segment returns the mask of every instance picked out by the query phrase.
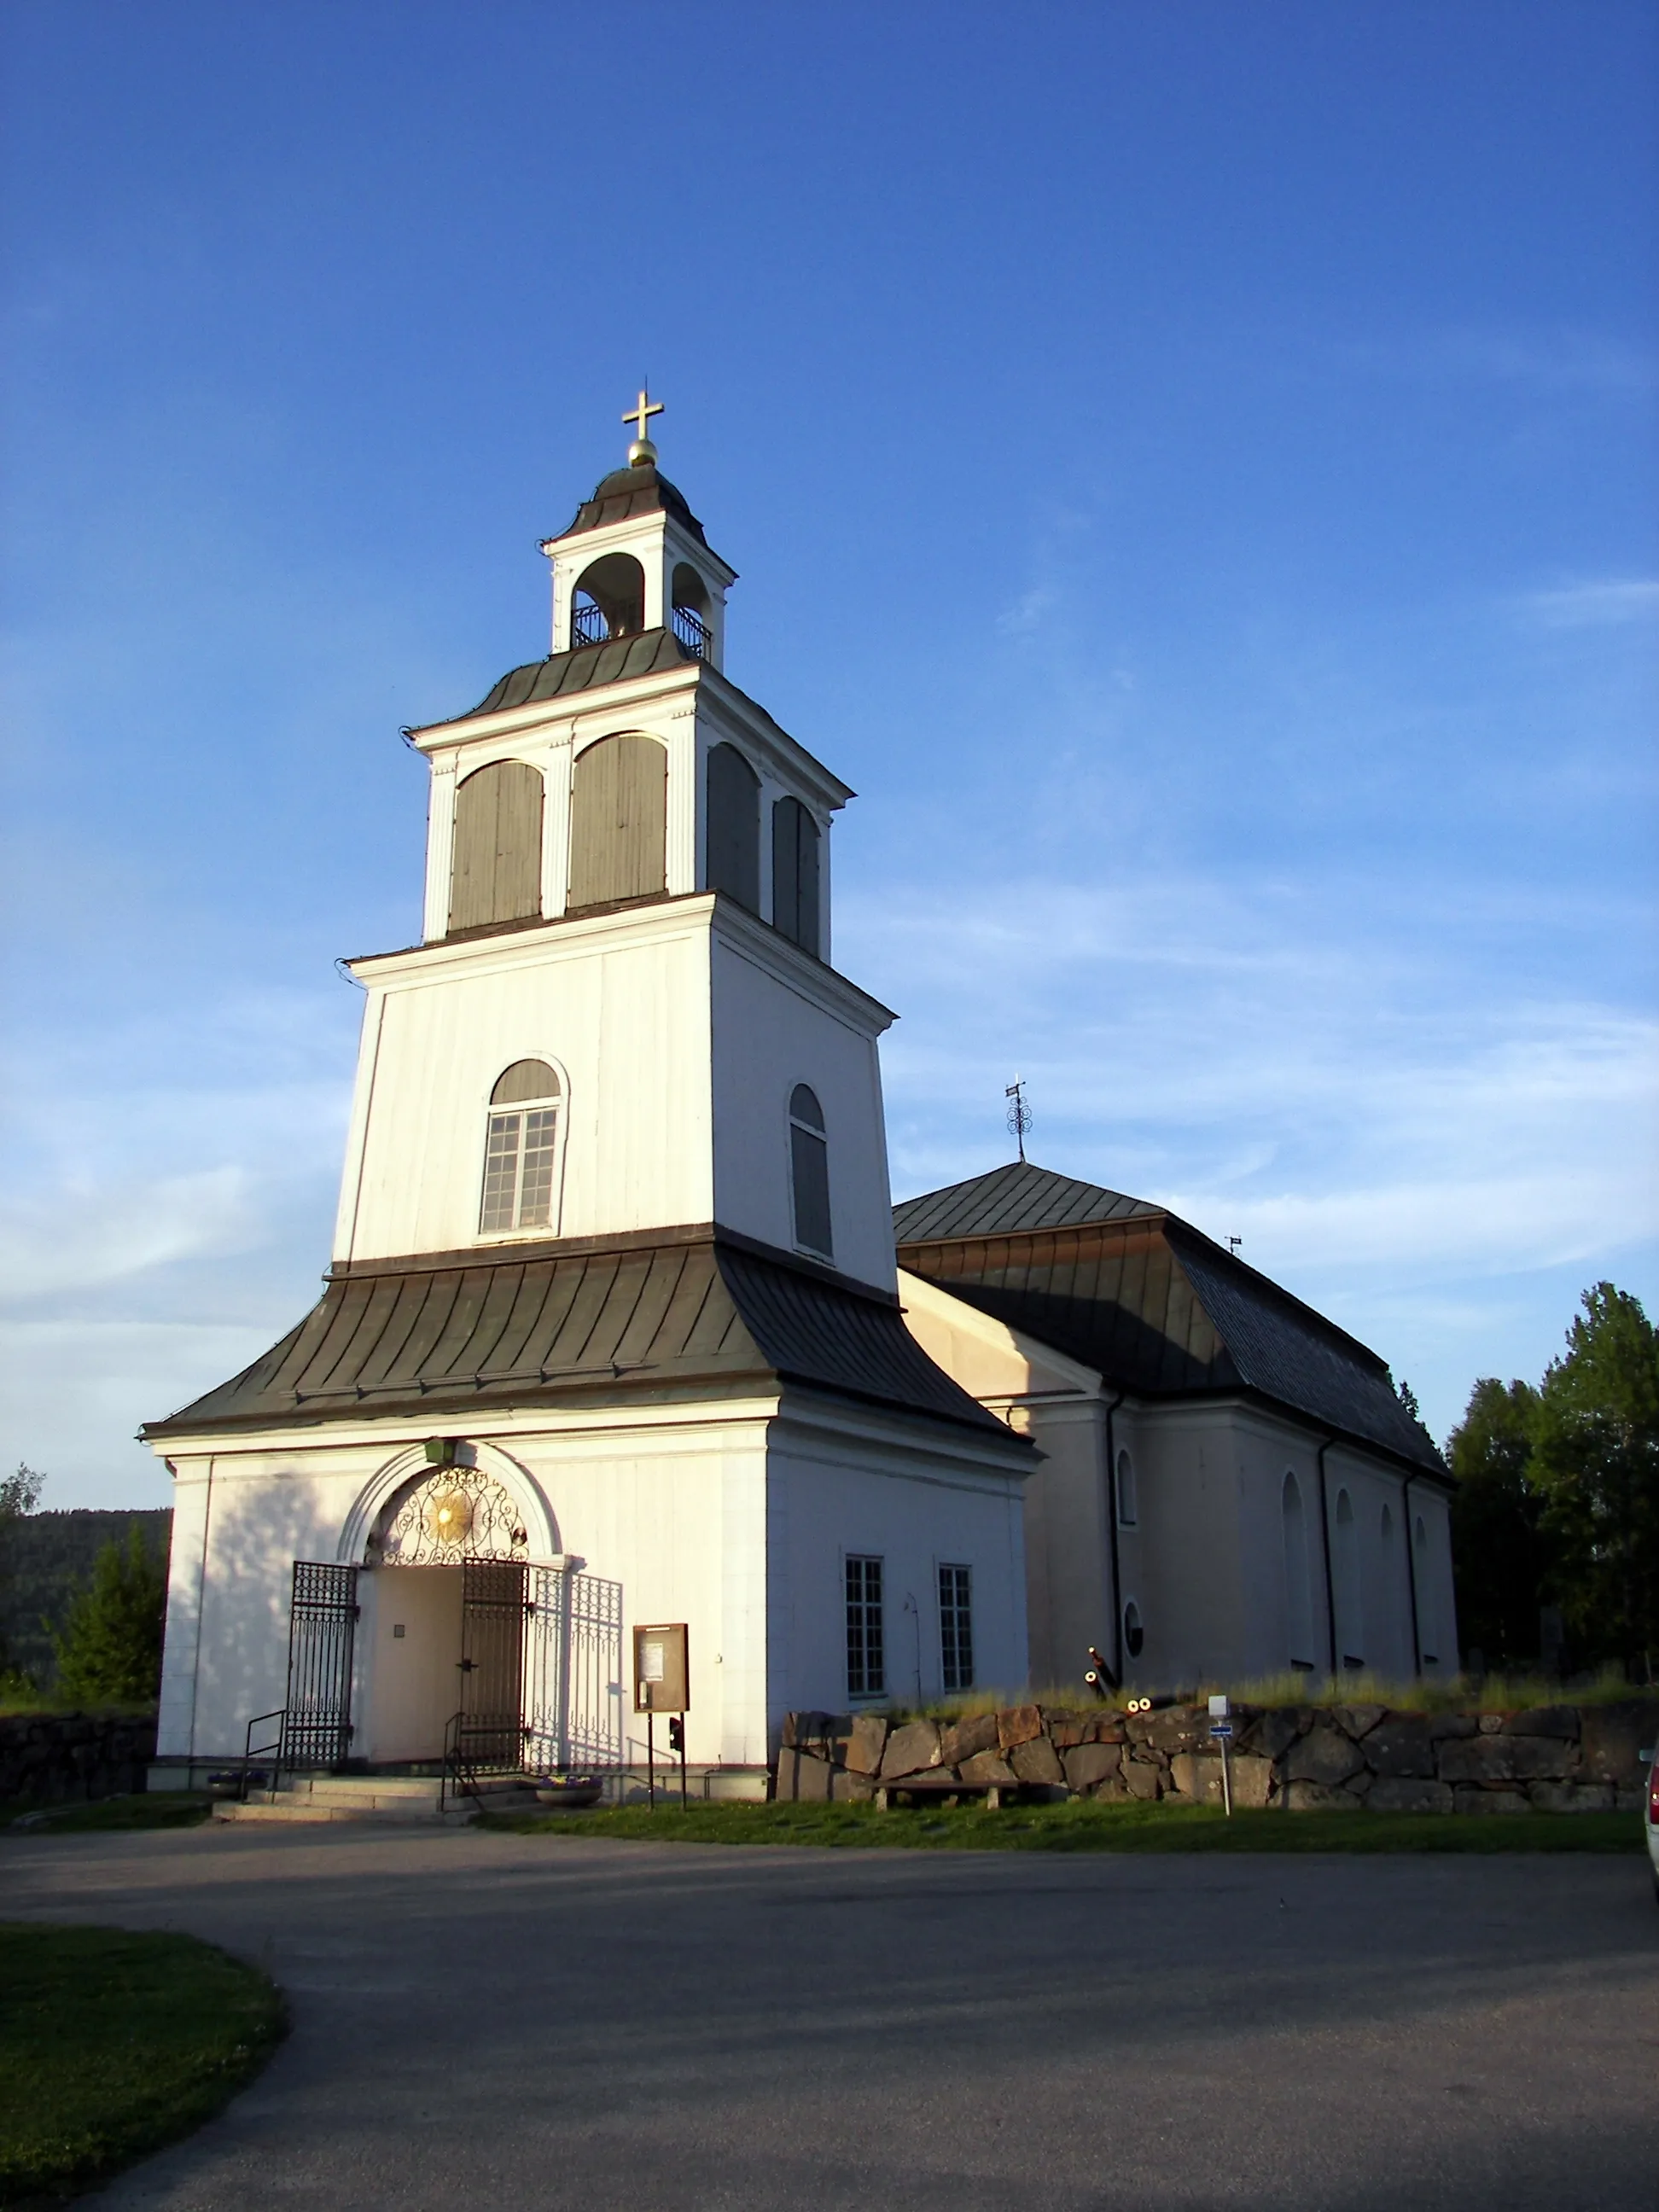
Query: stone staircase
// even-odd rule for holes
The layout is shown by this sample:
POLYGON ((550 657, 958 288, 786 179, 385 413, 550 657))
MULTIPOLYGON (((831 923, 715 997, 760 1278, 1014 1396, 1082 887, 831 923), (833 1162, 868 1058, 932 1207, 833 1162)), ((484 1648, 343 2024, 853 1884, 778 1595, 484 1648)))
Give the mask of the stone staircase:
POLYGON ((339 1822, 460 1826, 473 1821, 481 1802, 497 1810, 535 1809, 534 1794, 512 1777, 492 1778, 480 1784, 480 1796, 457 1797, 452 1787, 441 1811, 441 1782, 437 1777, 301 1775, 284 1777, 274 1794, 256 1790, 246 1802, 227 1801, 214 1805, 214 1820, 240 1823, 331 1824, 339 1822))

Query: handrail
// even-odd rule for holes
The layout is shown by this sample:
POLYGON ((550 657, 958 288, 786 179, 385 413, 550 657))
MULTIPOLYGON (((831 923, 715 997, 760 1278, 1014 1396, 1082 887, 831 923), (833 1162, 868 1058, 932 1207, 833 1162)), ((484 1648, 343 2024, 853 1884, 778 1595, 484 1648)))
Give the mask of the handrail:
POLYGON ((439 1809, 441 1816, 446 1811, 448 1796, 477 1796, 477 1775, 462 1753, 461 1732, 466 1717, 464 1709, 452 1715, 445 1728, 443 1759, 441 1766, 439 1809), (455 1781, 453 1794, 449 1787, 452 1773, 455 1781))
POLYGON ((248 1797, 252 1762, 256 1757, 263 1759, 274 1755, 270 1794, 274 1802, 280 1777, 280 1756, 287 1714, 285 1706, 249 1719, 245 1734, 245 1747, 238 1791, 238 1801, 246 1804, 248 1797), (263 1723, 272 1721, 278 1723, 277 1734, 268 1744, 256 1747, 252 1741, 254 1730, 263 1723))

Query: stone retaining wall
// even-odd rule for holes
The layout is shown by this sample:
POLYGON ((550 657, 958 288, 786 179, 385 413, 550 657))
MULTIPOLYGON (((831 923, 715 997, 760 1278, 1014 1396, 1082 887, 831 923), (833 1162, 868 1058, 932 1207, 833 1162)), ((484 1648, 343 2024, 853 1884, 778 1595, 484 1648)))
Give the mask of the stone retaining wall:
POLYGON ((154 1717, 48 1713, 0 1715, 0 1799, 24 1799, 43 1803, 95 1799, 144 1790, 149 1764, 155 1755, 157 1727, 154 1717))
MULTIPOLYGON (((1374 1705, 1263 1710, 1234 1705, 1231 1765, 1234 1804, 1243 1808, 1485 1813, 1637 1809, 1647 1782, 1638 1753, 1659 1735, 1659 1698, 1632 1698, 1617 1704, 1541 1708, 1514 1713, 1417 1713, 1374 1705)), ((1049 1794, 1111 1801, 1220 1802, 1222 1770, 1206 1705, 1128 1715, 1106 1705, 1085 1711, 1028 1705, 951 1722, 803 1713, 787 1717, 775 1779, 778 1798, 809 1801, 861 1799, 908 1776, 1027 1786, 1049 1794)))

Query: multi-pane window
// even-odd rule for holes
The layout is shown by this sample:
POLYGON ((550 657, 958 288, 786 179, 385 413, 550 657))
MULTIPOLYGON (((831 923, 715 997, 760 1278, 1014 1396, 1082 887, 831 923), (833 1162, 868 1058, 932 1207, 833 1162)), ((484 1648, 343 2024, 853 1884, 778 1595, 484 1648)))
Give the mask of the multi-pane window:
POLYGON ((971 1575, 967 1565, 941 1565, 939 1569, 939 1595, 942 1664, 942 1688, 947 1692, 966 1690, 973 1686, 974 1672, 971 1617, 971 1575))
POLYGON ((494 1087, 489 1119, 480 1219, 480 1233, 488 1234, 553 1225, 559 1112, 559 1079, 552 1068, 540 1060, 520 1060, 507 1070, 494 1087))
POLYGON ((883 1627, 883 1562, 880 1557, 848 1556, 845 1561, 848 1673, 848 1698, 878 1697, 885 1689, 883 1627))

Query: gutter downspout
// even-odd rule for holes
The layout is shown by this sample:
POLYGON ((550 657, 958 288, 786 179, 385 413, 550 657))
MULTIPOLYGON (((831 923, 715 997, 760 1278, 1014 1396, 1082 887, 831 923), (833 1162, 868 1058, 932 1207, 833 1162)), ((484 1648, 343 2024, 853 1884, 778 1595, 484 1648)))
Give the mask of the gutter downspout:
POLYGON ((1121 1685, 1124 1671, 1123 1634, 1123 1609, 1121 1588, 1118 1508, 1115 1478, 1114 1417, 1127 1393, 1121 1388, 1107 1405, 1105 1428, 1106 1450, 1106 1488, 1114 1625, 1114 1665, 1117 1680, 1114 1688, 1121 1685))
POLYGON ((1423 1670, 1414 1542, 1410 1493, 1412 1476, 1408 1474, 1402 1479, 1402 1509, 1405 1524, 1403 1533, 1407 1565, 1414 1674, 1420 1679, 1423 1670))
POLYGON ((1325 1455, 1335 1438, 1328 1436, 1319 1445, 1317 1452, 1317 1468, 1322 1529, 1322 1545, 1331 1680, 1338 1679, 1337 1633, 1333 1579, 1325 1455))

